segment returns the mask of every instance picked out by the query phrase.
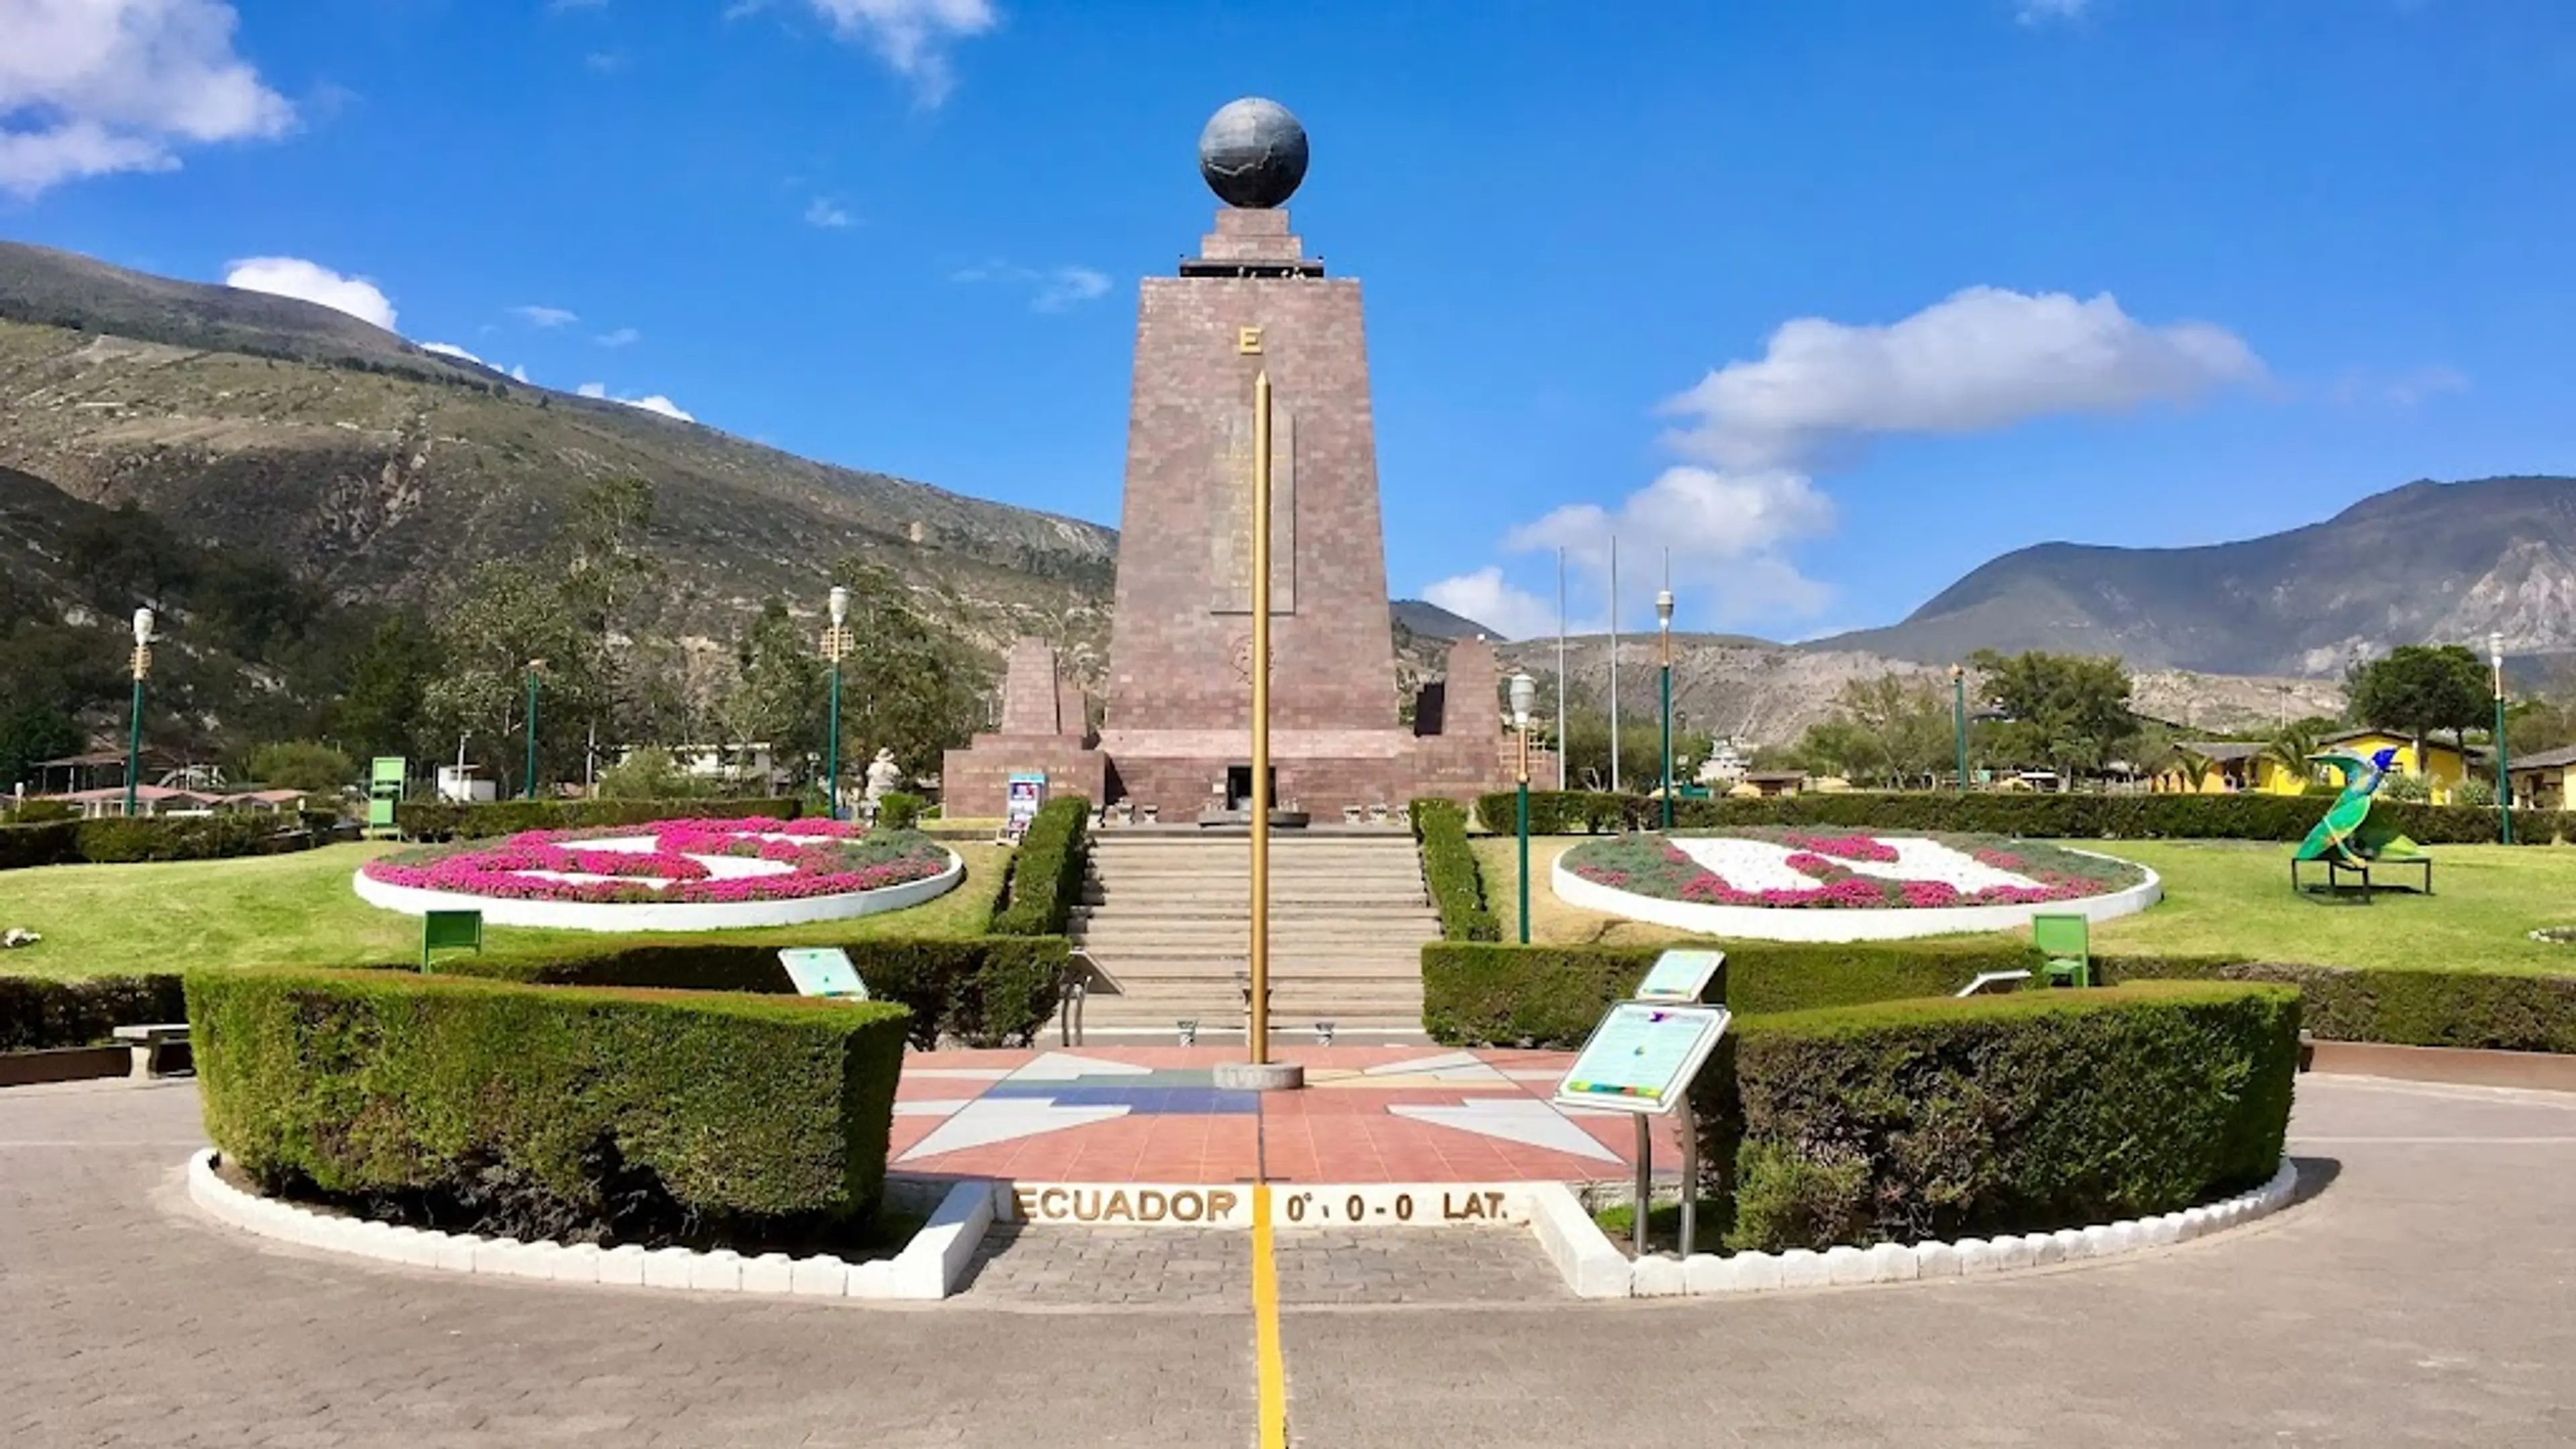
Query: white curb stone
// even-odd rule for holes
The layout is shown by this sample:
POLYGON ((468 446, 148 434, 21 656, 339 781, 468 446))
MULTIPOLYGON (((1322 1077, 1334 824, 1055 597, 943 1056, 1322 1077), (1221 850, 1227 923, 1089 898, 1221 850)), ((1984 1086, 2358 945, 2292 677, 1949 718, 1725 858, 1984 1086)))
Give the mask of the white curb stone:
POLYGON ((832 1255, 817 1255, 796 1260, 792 1272, 791 1292, 800 1295, 837 1297, 846 1295, 849 1266, 844 1260, 832 1255))
POLYGON ((1869 1256, 1861 1249, 1846 1245, 1838 1245, 1828 1249, 1823 1256, 1826 1281, 1838 1285, 1857 1285, 1871 1281, 1869 1256))
POLYGON ((1694 1296, 1731 1291, 1737 1287, 1734 1260, 1711 1254, 1695 1253, 1684 1261, 1685 1291, 1694 1296))
POLYGON ((606 1250, 600 1256, 597 1282, 604 1284, 622 1286, 643 1286, 647 1249, 638 1244, 627 1244, 606 1250))
POLYGON ((600 1282, 600 1261, 604 1251, 595 1244, 586 1243, 563 1247, 556 1253, 550 1277, 557 1281, 587 1283, 600 1282))
POLYGON ((1904 1245, 1882 1242, 1864 1251, 1869 1263, 1869 1282, 1898 1282, 1915 1280, 1920 1272, 1920 1260, 1915 1250, 1904 1245))
POLYGON ((782 1294, 791 1292, 793 1284, 793 1260, 784 1252, 771 1252, 744 1261, 741 1272, 741 1290, 749 1293, 782 1294))
POLYGON ((1820 1286, 1829 1282, 1824 1256, 1806 1249, 1790 1249, 1779 1255, 1780 1287, 1795 1288, 1820 1286))
POLYGON ((2178 1243, 2181 1239, 2181 1220, 2179 1214, 2167 1214, 2140 1221, 2141 1247, 2161 1247, 2178 1243))
POLYGON ((1633 1261, 1632 1293, 1639 1297, 1679 1296, 1687 1292, 1686 1270, 1683 1262, 1674 1258, 1650 1255, 1633 1261))
POLYGON ((1633 1286, 1632 1265, 1600 1230, 1571 1189, 1562 1183, 1539 1183, 1529 1190, 1531 1228, 1543 1253, 1556 1268, 1568 1289, 1580 1298, 1621 1298, 1630 1296, 1633 1286))
POLYGON ((1959 1270, 1963 1277, 1993 1272, 1999 1264, 1992 1244, 1989 1240, 1975 1238, 1962 1238, 1955 1243, 1959 1264, 1959 1270))
POLYGON ((1918 1276, 1922 1278, 1957 1276, 1961 1271, 1957 1248, 1948 1242, 1927 1241, 1914 1246, 1913 1252, 1918 1264, 1918 1276))
POLYGON ((687 1249, 669 1247, 647 1251, 644 1255, 643 1281, 646 1286, 662 1288, 685 1289, 690 1287, 690 1271, 692 1263, 699 1255, 687 1249))
POLYGON ((2088 1257, 2103 1257, 2115 1251, 2111 1227, 2106 1224, 2088 1226, 2082 1230, 2088 1257))
POLYGON ((890 1263, 882 1259, 852 1266, 847 1275, 846 1295, 853 1298, 884 1299, 893 1297, 890 1263))
POLYGON ((2082 1229, 2061 1229, 2051 1235, 2059 1249, 2060 1261, 2069 1262, 2082 1261, 2094 1255, 2091 1241, 2082 1229))
POLYGON ((695 1255, 688 1269, 688 1288, 698 1291, 739 1291, 742 1286, 742 1258, 732 1250, 717 1250, 695 1255))
POLYGON ((2053 1265, 2064 1261, 2064 1247, 2054 1232, 2028 1235, 2027 1240, 2031 1248, 2031 1266, 2038 1267, 2053 1265))
POLYGON ((1766 1252, 1754 1251, 1735 1255, 1730 1261, 1734 1264, 1735 1287, 1740 1291, 1768 1291, 1784 1287, 1779 1257, 1766 1252))
POLYGON ((444 1271, 471 1273, 476 1271, 476 1257, 484 1242, 480 1236, 471 1234, 443 1234, 436 1246, 436 1267, 444 1271))
POLYGON ((2016 1271, 2033 1267, 2036 1262, 2036 1252, 2031 1238, 2023 1235, 2005 1235, 1993 1239, 1991 1244, 1997 1271, 2016 1271))
POLYGON ((2143 1245, 2139 1223, 2134 1220, 2119 1220, 2109 1226, 2110 1252, 2121 1253, 2132 1251, 2143 1245))

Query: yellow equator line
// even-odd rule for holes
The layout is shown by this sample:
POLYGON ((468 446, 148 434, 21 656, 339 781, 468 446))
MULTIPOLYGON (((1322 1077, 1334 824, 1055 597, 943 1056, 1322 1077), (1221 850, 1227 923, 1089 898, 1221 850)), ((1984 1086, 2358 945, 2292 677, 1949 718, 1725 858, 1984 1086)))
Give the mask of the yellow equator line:
POLYGON ((1252 1185, 1252 1293, 1255 1325, 1258 1449, 1286 1449, 1288 1441, 1285 1400, 1284 1369, 1279 1318, 1279 1295, 1273 1241, 1271 1189, 1265 1181, 1252 1185))

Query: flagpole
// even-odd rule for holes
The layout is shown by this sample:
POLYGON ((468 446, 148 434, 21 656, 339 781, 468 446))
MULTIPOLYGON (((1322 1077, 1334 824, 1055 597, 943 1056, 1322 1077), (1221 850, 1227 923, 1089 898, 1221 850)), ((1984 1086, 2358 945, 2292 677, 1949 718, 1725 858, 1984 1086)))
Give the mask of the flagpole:
POLYGON ((1557 576, 1559 600, 1559 620, 1556 681, 1557 709, 1556 751, 1557 789, 1561 792, 1567 788, 1567 719, 1566 715, 1567 661, 1567 609, 1565 549, 1560 545, 1557 561, 1557 576))
POLYGON ((1609 702, 1610 788, 1615 795, 1621 788, 1618 673, 1618 575, 1616 536, 1610 536, 1608 557, 1609 647, 1609 702))

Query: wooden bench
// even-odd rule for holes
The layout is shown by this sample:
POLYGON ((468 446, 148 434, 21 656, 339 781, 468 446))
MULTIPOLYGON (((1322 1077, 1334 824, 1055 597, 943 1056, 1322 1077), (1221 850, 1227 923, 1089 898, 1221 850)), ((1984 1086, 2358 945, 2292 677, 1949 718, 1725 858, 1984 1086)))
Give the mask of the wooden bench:
POLYGON ((157 1079, 170 1074, 166 1067, 166 1054, 172 1047, 187 1048, 189 1044, 189 1026, 185 1023, 122 1026, 114 1028, 113 1037, 129 1045, 131 1054, 130 1078, 134 1080, 157 1079))

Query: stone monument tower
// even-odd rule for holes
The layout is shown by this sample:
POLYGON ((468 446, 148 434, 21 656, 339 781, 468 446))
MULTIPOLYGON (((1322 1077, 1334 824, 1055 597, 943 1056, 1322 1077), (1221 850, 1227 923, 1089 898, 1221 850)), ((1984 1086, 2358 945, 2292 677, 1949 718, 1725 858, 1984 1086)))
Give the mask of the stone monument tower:
MULTIPOLYGON (((1305 176, 1309 143, 1300 123, 1275 102, 1246 98, 1218 110, 1199 139, 1201 173, 1222 202, 1212 229, 1172 276, 1142 280, 1104 723, 1095 749, 1107 758, 1102 788, 1177 823, 1238 805, 1249 789, 1253 380, 1265 371, 1272 382, 1272 799, 1326 819, 1353 805, 1400 811, 1416 793, 1463 796, 1501 784, 1501 755, 1490 653, 1477 660, 1484 705, 1455 689, 1435 735, 1400 726, 1360 283, 1331 277, 1291 231, 1284 204, 1305 176)), ((985 752, 989 736, 950 754, 951 776, 980 783, 1010 765, 961 757, 985 752)), ((960 799, 951 813, 979 814, 978 799, 960 799)))

